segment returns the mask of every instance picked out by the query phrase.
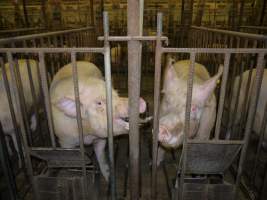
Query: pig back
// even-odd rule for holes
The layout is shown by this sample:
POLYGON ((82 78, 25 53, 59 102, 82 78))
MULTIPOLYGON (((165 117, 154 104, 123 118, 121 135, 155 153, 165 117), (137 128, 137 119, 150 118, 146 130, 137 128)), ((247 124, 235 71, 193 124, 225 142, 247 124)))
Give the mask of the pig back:
MULTIPOLYGON (((78 78, 82 76, 85 77, 92 77, 96 78, 103 79, 102 73, 101 72, 98 68, 97 66, 96 66, 92 63, 85 61, 77 61, 76 64, 77 64, 78 78)), ((54 88, 57 83, 61 80, 65 79, 72 76, 72 65, 71 63, 62 67, 56 74, 53 78, 53 80, 50 88, 54 88)))
MULTIPOLYGON (((29 75, 27 67, 27 62, 25 59, 19 59, 18 62, 18 67, 20 74, 24 97, 26 105, 26 109, 29 111, 31 107, 32 107, 34 102, 33 101, 32 93, 30 85, 29 75)), ((13 129, 13 125, 11 123, 11 118, 9 106, 6 92, 4 84, 3 75, 1 70, 0 89, 0 96, 1 102, 0 106, 1 116, 1 123, 2 121, 4 131, 7 132, 11 131, 13 129)), ((38 74, 37 63, 35 60, 29 59, 28 61, 29 61, 32 77, 33 82, 36 95, 38 101, 40 95, 39 78, 38 74)), ((8 63, 6 63, 5 66, 7 76, 11 92, 11 96, 13 105, 16 113, 17 111, 15 104, 15 99, 14 92, 15 86, 13 86, 11 75, 10 67, 8 63)))

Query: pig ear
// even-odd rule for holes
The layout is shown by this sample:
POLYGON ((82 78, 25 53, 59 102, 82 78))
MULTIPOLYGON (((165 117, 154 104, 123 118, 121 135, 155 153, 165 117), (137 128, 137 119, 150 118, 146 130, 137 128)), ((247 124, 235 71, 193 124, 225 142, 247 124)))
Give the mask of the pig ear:
POLYGON ((194 98, 198 105, 204 106, 204 105, 206 101, 210 96, 213 92, 216 86, 218 80, 222 74, 223 72, 223 67, 221 64, 220 66, 217 74, 205 82, 201 85, 196 85, 194 90, 193 93, 194 98))
POLYGON ((172 80, 176 78, 176 72, 174 66, 175 60, 172 58, 170 57, 169 56, 166 64, 165 75, 165 80, 172 80))
MULTIPOLYGON (((68 97, 64 97, 60 99, 55 103, 55 106, 66 115, 73 118, 77 117, 76 108, 75 100, 72 98, 68 97)), ((84 116, 84 111, 82 103, 81 105, 80 103, 81 107, 81 115, 83 119, 84 116)))

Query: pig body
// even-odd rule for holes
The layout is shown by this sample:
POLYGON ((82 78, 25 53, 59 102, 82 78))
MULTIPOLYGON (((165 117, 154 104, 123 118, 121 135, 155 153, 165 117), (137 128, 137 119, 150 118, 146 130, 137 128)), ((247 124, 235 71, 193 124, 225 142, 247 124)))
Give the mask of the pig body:
MULTIPOLYGON (((167 148, 177 148, 181 146, 183 142, 185 122, 185 116, 186 102, 188 75, 190 64, 190 60, 184 60, 174 63, 174 60, 170 59, 166 68, 163 86, 163 96, 160 107, 159 134, 159 141, 161 145, 167 148)), ((216 88, 216 83, 222 73, 222 67, 219 68, 219 72, 214 77, 210 77, 209 73, 203 65, 195 63, 195 68, 193 89, 190 122, 190 130, 188 138, 193 138, 203 140, 209 139, 211 130, 214 125, 216 114, 216 98, 212 91, 216 88)), ((159 152, 158 164, 163 160, 163 149, 160 147, 159 152)))
MULTIPOLYGON (((17 142, 15 134, 15 130, 12 121, 9 104, 8 101, 4 83, 2 71, 1 70, 0 89, 0 118, 4 133, 11 136, 12 140, 13 140, 14 146, 17 152, 19 151, 17 142)), ((18 59, 18 68, 20 73, 23 90, 26 107, 28 112, 30 111, 32 107, 34 102, 33 101, 32 95, 30 87, 30 83, 26 60, 22 59, 18 59)), ((29 59, 29 62, 33 80, 33 82, 37 98, 39 98, 40 92, 40 90, 38 76, 37 62, 35 60, 29 59)), ((15 113, 19 112, 18 111, 16 105, 15 107, 16 103, 14 93, 15 86, 13 86, 11 78, 11 70, 9 65, 8 62, 5 66, 6 71, 9 84, 11 92, 11 96, 14 109, 15 113)), ((31 127, 33 129, 35 129, 33 122, 31 127)), ((11 149, 8 145, 9 152, 11 153, 11 149)), ((32 118, 32 122, 35 121, 33 116, 32 118)))
MULTIPOLYGON (((106 101, 106 95, 105 84, 101 72, 93 63, 82 61, 77 61, 77 65, 79 85, 79 94, 80 98, 82 122, 84 134, 84 140, 85 144, 93 144, 95 153, 100 166, 101 171, 106 180, 108 180, 109 172, 104 149, 105 149, 106 139, 108 137, 107 132, 106 101)), ((65 148, 72 148, 79 144, 79 133, 78 128, 75 102, 74 97, 74 90, 72 74, 72 65, 68 64, 59 70, 52 82, 50 91, 55 132, 59 140, 60 145, 65 148)), ((113 130, 114 135, 126 134, 128 133, 129 125, 125 118, 128 117, 128 98, 123 98, 119 97, 116 91, 112 89, 113 117, 113 130)), ((145 102, 141 98, 140 103, 140 112, 144 112, 146 108, 145 102)))
MULTIPOLYGON (((267 70, 265 69, 264 71, 262 83, 259 96, 258 103, 256 110, 255 118, 254 123, 252 129, 255 133, 259 135, 264 114, 265 106, 267 102, 267 70)), ((241 116, 245 114, 243 113, 242 112, 242 107, 244 103, 246 93, 246 89, 249 75, 249 70, 243 72, 242 78, 242 82, 238 99, 238 105, 235 119, 234 120, 234 126, 236 126, 240 123, 241 119, 241 116)), ((241 76, 237 76, 235 79, 233 90, 233 99, 231 102, 231 113, 235 112, 234 111, 235 103, 235 99, 237 98, 238 90, 238 85, 240 77, 241 76)), ((250 97, 252 93, 252 84, 253 80, 255 77, 256 73, 256 69, 253 69, 252 73, 252 77, 248 95, 250 97)), ((264 135, 265 144, 267 141, 267 130, 266 128, 264 135)), ((233 114, 230 114, 230 120, 232 120, 233 114)), ((249 107, 247 103, 246 107, 246 111, 249 107)))

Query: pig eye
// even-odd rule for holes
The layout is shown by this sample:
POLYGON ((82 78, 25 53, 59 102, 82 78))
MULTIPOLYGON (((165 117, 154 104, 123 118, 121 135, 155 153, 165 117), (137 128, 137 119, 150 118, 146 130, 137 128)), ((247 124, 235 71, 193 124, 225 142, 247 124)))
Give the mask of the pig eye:
POLYGON ((102 105, 102 103, 103 102, 99 101, 98 100, 97 105, 102 105))

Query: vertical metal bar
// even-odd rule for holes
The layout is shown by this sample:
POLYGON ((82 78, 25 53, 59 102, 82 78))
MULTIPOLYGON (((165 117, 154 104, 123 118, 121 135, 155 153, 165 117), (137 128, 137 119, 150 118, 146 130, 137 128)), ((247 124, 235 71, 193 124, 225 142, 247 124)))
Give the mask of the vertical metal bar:
POLYGON ((51 142, 52 143, 52 147, 55 148, 56 146, 54 131, 54 126, 52 116, 51 106, 49 90, 48 86, 47 77, 47 72, 45 64, 44 55, 44 53, 43 52, 39 52, 39 65, 40 69, 41 81, 43 92, 45 100, 45 105, 46 111, 47 113, 49 130, 51 142))
MULTIPOLYGON (((257 100, 259 96, 260 89, 263 77, 264 69, 264 53, 260 53, 259 55, 258 53, 257 65, 256 70, 256 74, 255 78, 253 82, 252 91, 252 96, 251 94, 252 99, 250 103, 249 111, 248 115, 248 119, 246 125, 245 132, 245 136, 244 141, 245 141, 244 145, 242 149, 240 158, 238 168, 236 180, 236 185, 235 189, 236 191, 238 186, 240 182, 243 169, 243 164, 245 160, 247 148, 248 148, 248 144, 250 136, 254 115, 255 117, 256 108, 257 104, 257 100)), ((236 195, 237 195, 237 193, 235 190, 236 195)))
POLYGON ((6 72, 5 66, 3 60, 2 56, 0 59, 0 64, 2 71, 2 75, 4 83, 4 85, 6 93, 9 106, 10 113, 12 122, 15 132, 15 136, 18 143, 19 152, 17 152, 21 158, 22 164, 23 169, 25 164, 24 158, 22 146, 22 142, 20 134, 18 127, 17 121, 15 113, 15 107, 16 102, 15 101, 13 105, 13 103, 11 95, 11 90, 9 85, 8 78, 6 72))
POLYGON ((223 114, 224 101, 225 99, 226 87, 228 76, 229 71, 230 55, 231 57, 230 53, 226 53, 225 55, 224 62, 224 69, 223 73, 222 82, 220 90, 220 96, 218 112, 216 121, 215 134, 215 139, 219 139, 220 130, 222 114, 223 114))
MULTIPOLYGON (((140 139, 138 122, 139 120, 139 107, 140 87, 141 67, 139 62, 140 50, 140 41, 129 40, 128 43, 128 80, 129 102, 129 117, 130 129, 129 133, 130 149, 130 185, 131 189, 130 194, 132 200, 139 199, 140 190, 139 179, 140 179, 139 175, 140 167, 139 163, 140 161, 139 157, 140 153, 140 139)), ((140 17, 139 14, 139 10, 140 6, 139 1, 135 0, 129 0, 127 8, 128 10, 128 15, 127 19, 128 23, 127 30, 128 28, 128 36, 138 36, 140 31, 139 22, 140 17)))
POLYGON ((18 199, 17 194, 15 178, 12 172, 12 166, 10 166, 10 159, 8 158, 8 154, 7 147, 5 141, 5 134, 3 131, 1 123, 0 124, 0 156, 1 166, 1 170, 4 176, 4 182, 8 189, 9 196, 8 194, 8 196, 10 200, 14 200, 18 199))
POLYGON ((7 56, 10 68, 11 78, 11 82, 14 87, 15 105, 17 109, 17 115, 18 122, 20 125, 22 136, 24 149, 25 155, 25 161, 26 167, 30 181, 31 186, 35 187, 34 188, 35 198, 37 198, 36 191, 34 182, 33 177, 33 171, 31 159, 30 154, 30 149, 28 144, 26 130, 23 122, 23 118, 22 111, 20 105, 20 99, 17 82, 16 81, 16 74, 13 59, 11 52, 7 52, 7 56))
POLYGON ((107 119, 108 125, 107 123, 108 131, 108 140, 110 168, 110 181, 111 195, 111 199, 114 200, 116 199, 116 189, 115 168, 114 157, 113 136, 113 120, 112 99, 112 90, 111 73, 111 69, 110 62, 111 64, 110 55, 110 46, 108 41, 109 31, 109 22, 108 13, 104 11, 103 15, 104 35, 104 47, 105 51, 104 55, 105 69, 105 81, 106 85, 107 115, 107 119))
POLYGON ((160 90, 161 70, 161 54, 162 56, 161 47, 162 44, 160 38, 162 34, 162 13, 158 13, 157 18, 157 38, 156 42, 155 63, 155 67, 154 88, 154 111, 153 118, 154 116, 153 127, 153 139, 152 168, 152 178, 151 195, 151 199, 156 199, 157 191, 157 160, 158 142, 159 122, 159 116, 160 96, 160 90))
POLYGON ((256 155, 254 160, 254 164, 253 167, 251 180, 255 180, 257 168, 260 156, 259 156, 261 148, 262 148, 262 144, 263 142, 266 129, 267 123, 267 102, 265 106, 264 114, 261 124, 261 129, 259 130, 260 132, 260 136, 257 147, 256 155))
MULTIPOLYGON (((80 109, 81 105, 79 95, 78 73, 78 72, 76 60, 76 56, 75 52, 71 52, 71 56, 72 70, 73 79, 74 87, 75 101, 77 116, 77 122, 79 134, 79 142, 81 155, 83 160, 82 169, 83 176, 84 180, 84 191, 87 191, 88 187, 87 186, 86 165, 85 156, 84 139, 84 135, 82 123, 81 111, 80 109)), ((87 194, 86 195, 87 197, 87 194)))
POLYGON ((190 117, 192 98, 193 85, 195 62, 195 58, 196 56, 194 52, 192 53, 190 53, 190 64, 188 80, 187 85, 187 91, 186 106, 185 119, 184 138, 183 142, 182 159, 182 166, 180 179, 179 188, 179 196, 178 194, 179 200, 181 200, 183 199, 183 191, 184 179, 186 171, 187 155, 187 136, 189 135, 190 131, 190 117))

